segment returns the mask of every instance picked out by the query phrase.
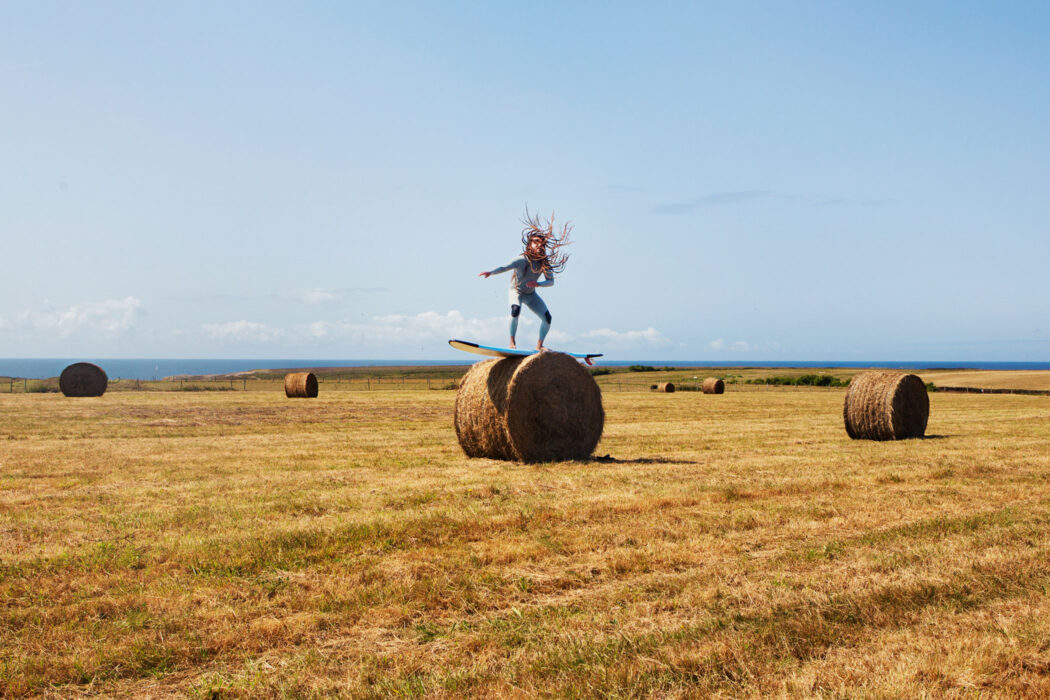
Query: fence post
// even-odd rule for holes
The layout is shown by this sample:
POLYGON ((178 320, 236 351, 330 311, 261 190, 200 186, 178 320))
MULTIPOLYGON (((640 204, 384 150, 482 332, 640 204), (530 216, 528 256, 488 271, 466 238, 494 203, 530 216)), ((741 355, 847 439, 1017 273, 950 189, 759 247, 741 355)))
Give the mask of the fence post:
POLYGON ((247 381, 245 377, 243 380, 243 390, 245 391, 247 390, 246 383, 247 381))

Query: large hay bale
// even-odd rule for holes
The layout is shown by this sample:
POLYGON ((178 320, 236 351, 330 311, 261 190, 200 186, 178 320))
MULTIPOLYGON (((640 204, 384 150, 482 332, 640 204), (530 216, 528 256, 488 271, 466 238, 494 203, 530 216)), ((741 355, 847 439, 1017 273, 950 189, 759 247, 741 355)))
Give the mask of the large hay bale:
POLYGON ((291 398, 314 398, 318 396, 319 387, 316 376, 310 372, 302 372, 300 373, 287 373, 285 379, 285 387, 286 397, 291 398))
POLYGON ((62 372, 59 378, 59 388, 66 397, 93 397, 102 396, 108 387, 108 377, 104 370, 95 364, 84 362, 79 362, 67 366, 62 372))
POLYGON ((461 380, 455 403, 454 423, 459 443, 467 456, 530 462, 582 459, 589 457, 600 439, 605 424, 600 389, 590 374, 574 359, 566 354, 548 351, 521 358, 494 359, 475 364, 461 380))
POLYGON ((894 371, 871 371, 858 374, 851 380, 844 403, 843 416, 847 433, 852 439, 891 440, 923 437, 927 425, 929 413, 929 400, 926 386, 917 375, 894 371))
POLYGON ((666 393, 675 393, 675 385, 671 382, 664 382, 655 385, 655 390, 659 392, 666 393))
POLYGON ((725 384, 722 379, 714 377, 708 377, 710 378, 705 378, 702 384, 702 392, 706 394, 723 394, 725 391, 725 384))

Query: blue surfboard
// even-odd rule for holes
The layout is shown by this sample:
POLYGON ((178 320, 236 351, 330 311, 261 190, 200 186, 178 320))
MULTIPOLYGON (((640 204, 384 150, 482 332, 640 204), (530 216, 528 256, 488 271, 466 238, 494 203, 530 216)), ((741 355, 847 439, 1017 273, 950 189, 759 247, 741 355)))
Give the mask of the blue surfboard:
MULTIPOLYGON (((538 350, 504 348, 484 345, 467 341, 453 339, 448 341, 450 346, 456 349, 475 354, 497 357, 524 357, 537 354, 538 350)), ((583 360, 588 364, 593 364, 591 359, 603 356, 599 353, 578 353, 564 352, 572 357, 583 360)))

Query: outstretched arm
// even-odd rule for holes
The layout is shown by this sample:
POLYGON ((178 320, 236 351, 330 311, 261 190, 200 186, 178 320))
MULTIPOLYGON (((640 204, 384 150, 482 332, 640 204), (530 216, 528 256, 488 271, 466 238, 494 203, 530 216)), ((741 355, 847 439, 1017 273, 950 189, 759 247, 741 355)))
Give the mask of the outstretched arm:
POLYGON ((482 277, 487 278, 491 275, 496 274, 500 274, 515 268, 515 264, 518 260, 517 258, 508 264, 494 269, 490 271, 482 272, 477 275, 482 277))

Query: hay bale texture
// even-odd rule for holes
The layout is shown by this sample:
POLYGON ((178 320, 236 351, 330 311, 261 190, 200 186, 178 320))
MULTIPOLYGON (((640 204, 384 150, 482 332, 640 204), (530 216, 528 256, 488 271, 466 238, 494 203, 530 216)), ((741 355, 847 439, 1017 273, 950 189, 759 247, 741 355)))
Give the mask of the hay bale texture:
POLYGON ((285 375, 285 387, 286 397, 291 398, 317 398, 319 390, 317 378, 312 372, 302 372, 300 373, 290 373, 285 375))
POLYGON ((871 371, 858 374, 851 380, 844 403, 843 416, 847 433, 852 439, 892 440, 924 437, 929 415, 929 399, 925 383, 917 375, 891 371, 871 371))
POLYGON ((725 383, 721 378, 710 377, 704 379, 701 389, 704 394, 723 394, 725 391, 725 383))
POLYGON ((663 383, 658 383, 656 386, 656 391, 664 393, 675 393, 675 385, 671 382, 665 382, 663 383))
POLYGON ((62 372, 59 378, 59 388, 66 397, 93 397, 102 396, 108 387, 108 377, 105 371, 95 364, 84 362, 79 362, 67 366, 62 372))
POLYGON ((566 354, 548 351, 521 358, 494 359, 474 364, 461 381, 455 402, 454 423, 459 443, 467 456, 530 462, 584 459, 591 455, 601 436, 604 425, 604 412, 599 387, 590 374, 574 359, 566 354))

